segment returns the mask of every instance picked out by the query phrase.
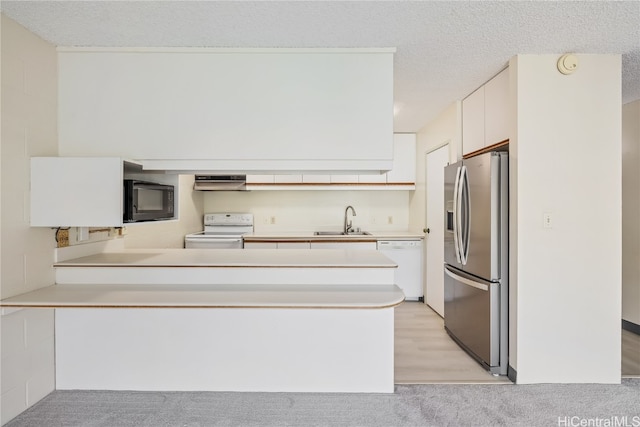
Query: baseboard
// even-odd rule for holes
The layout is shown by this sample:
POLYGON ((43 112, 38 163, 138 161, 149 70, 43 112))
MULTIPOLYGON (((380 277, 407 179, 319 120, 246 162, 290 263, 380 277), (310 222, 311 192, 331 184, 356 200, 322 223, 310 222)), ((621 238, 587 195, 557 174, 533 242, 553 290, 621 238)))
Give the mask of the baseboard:
POLYGON ((623 319, 622 322, 622 329, 632 332, 638 335, 640 335, 640 325, 627 321, 623 319))
POLYGON ((517 375, 517 371, 510 365, 508 365, 507 370, 507 376, 515 385, 516 383, 517 375))

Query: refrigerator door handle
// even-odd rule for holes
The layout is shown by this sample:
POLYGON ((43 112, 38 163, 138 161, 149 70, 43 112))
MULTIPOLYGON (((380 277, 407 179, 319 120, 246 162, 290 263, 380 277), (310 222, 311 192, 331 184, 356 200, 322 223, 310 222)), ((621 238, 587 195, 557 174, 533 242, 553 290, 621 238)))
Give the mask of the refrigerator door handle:
POLYGON ((460 177, 462 168, 458 167, 456 172, 456 176, 454 185, 453 200, 453 231, 454 249, 456 256, 457 261, 460 265, 461 261, 459 242, 459 217, 458 219, 459 211, 459 193, 460 177))
POLYGON ((453 279, 459 282, 472 287, 485 291, 489 291, 489 286, 485 284, 474 281, 461 276, 454 273, 446 267, 444 268, 446 274, 453 279))
POLYGON ((460 227, 459 237, 460 235, 460 248, 462 264, 466 265, 468 260, 469 250, 469 245, 470 221, 471 217, 470 206, 469 180, 467 168, 464 164, 462 167, 460 184, 461 212, 461 223, 462 221, 463 213, 465 222, 464 227, 460 227))

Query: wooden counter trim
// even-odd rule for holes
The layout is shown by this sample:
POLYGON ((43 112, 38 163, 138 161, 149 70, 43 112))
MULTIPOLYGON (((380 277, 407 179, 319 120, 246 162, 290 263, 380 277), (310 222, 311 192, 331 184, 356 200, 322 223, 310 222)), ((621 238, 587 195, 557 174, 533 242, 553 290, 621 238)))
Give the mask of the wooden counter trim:
POLYGON ((395 307, 404 301, 404 293, 395 285, 288 285, 274 286, 271 290, 251 285, 218 286, 158 285, 63 285, 53 285, 0 301, 0 308, 181 308, 220 309, 245 308, 278 309, 381 309, 395 307), (344 302, 339 301, 342 293, 344 297, 344 302), (175 299, 183 299, 177 303, 175 299))
POLYGON ((343 238, 335 238, 317 237, 319 238, 312 237, 290 238, 273 238, 257 237, 259 238, 245 237, 244 242, 255 243, 326 243, 367 243, 376 242, 381 239, 372 237, 372 238, 361 237, 355 238, 346 236, 343 238))
POLYGON ((466 159, 489 152, 497 150, 497 149, 505 147, 509 145, 509 139, 505 139, 507 140, 504 140, 494 144, 475 151, 467 154, 463 156, 463 159, 466 159))
POLYGON ((324 186, 322 187, 341 186, 351 186, 356 187, 360 186, 373 187, 380 187, 415 186, 415 182, 404 182, 382 183, 367 183, 341 182, 319 183, 300 182, 284 183, 252 182, 245 185, 250 186, 262 186, 283 187, 288 186, 309 187, 324 186))

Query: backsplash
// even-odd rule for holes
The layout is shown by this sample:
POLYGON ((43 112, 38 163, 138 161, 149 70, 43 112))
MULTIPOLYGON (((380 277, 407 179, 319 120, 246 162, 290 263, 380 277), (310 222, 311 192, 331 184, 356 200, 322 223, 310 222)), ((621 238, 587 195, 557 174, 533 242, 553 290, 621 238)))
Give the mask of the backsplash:
POLYGON ((289 231, 340 230, 343 226, 345 208, 350 205, 355 209, 357 215, 349 220, 353 220, 353 227, 368 231, 394 231, 407 230, 409 225, 409 191, 284 191, 212 192, 204 193, 204 212, 249 212, 254 214, 254 231, 263 233, 289 231))

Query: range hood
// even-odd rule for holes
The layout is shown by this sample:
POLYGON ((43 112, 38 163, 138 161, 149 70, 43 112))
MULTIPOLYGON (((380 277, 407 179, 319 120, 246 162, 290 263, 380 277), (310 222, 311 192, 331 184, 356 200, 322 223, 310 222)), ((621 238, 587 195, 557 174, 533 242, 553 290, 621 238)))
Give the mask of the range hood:
POLYGON ((246 191, 246 175, 195 175, 194 190, 203 191, 246 191))

